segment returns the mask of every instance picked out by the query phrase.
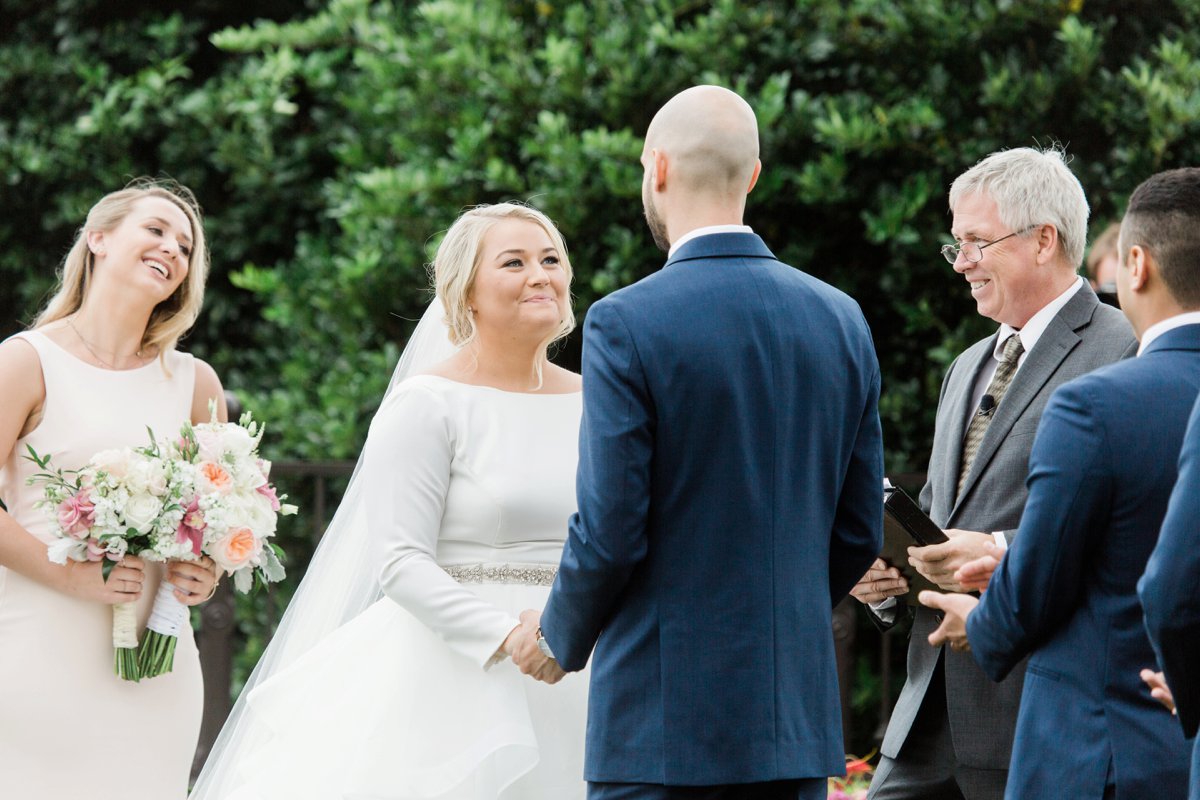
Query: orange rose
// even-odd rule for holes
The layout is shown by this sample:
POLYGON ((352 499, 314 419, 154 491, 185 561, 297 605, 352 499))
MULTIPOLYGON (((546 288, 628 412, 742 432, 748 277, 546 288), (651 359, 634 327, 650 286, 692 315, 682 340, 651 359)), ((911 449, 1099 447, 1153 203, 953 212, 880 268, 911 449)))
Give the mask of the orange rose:
POLYGON ((244 566, 260 553, 262 545, 260 541, 249 528, 241 527, 231 530, 212 546, 210 554, 218 566, 227 572, 232 572, 244 566))
POLYGON ((214 491, 226 495, 233 487, 233 480, 231 474, 218 463, 211 461, 206 461, 199 464, 200 489, 206 494, 214 491))

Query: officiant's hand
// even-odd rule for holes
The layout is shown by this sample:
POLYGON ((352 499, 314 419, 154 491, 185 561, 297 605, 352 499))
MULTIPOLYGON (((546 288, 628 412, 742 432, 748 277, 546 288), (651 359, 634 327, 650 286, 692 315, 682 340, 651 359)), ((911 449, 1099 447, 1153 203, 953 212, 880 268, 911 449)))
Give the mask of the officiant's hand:
POLYGON ((910 564, 923 576, 944 590, 961 593, 965 589, 954 577, 957 570, 965 564, 988 554, 985 548, 988 543, 994 543, 994 539, 990 534, 957 529, 949 529, 945 531, 950 540, 941 544, 908 548, 910 564))
POLYGON ((990 542, 985 545, 986 555, 968 562, 958 569, 954 575, 955 580, 968 591, 984 591, 987 587, 1006 550, 997 546, 994 542, 990 542))
POLYGON ((883 560, 877 558, 867 572, 851 590, 850 594, 861 603, 867 604, 878 603, 887 598, 906 594, 909 589, 908 581, 901 575, 900 571, 883 560))
POLYGON ((952 593, 946 594, 927 590, 920 592, 918 599, 924 605, 942 612, 943 618, 940 625, 928 638, 929 643, 936 648, 947 643, 954 651, 971 651, 966 631, 966 621, 970 614, 978 605, 979 599, 970 595, 952 593))
POLYGON ((536 633, 540 626, 540 612, 533 610, 526 610, 520 614, 521 626, 512 633, 505 642, 505 649, 511 647, 509 653, 517 667, 525 674, 545 683, 554 684, 561 680, 565 675, 557 661, 546 656, 537 645, 536 633))

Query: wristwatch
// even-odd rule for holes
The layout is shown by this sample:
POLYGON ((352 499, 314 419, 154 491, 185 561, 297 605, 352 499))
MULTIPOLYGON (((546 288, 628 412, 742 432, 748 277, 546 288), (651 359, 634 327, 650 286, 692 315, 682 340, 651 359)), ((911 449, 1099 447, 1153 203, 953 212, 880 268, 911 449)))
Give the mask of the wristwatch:
POLYGON ((535 639, 540 652, 548 658, 555 659, 555 657, 548 643, 544 638, 542 629, 539 625, 535 633, 535 639))

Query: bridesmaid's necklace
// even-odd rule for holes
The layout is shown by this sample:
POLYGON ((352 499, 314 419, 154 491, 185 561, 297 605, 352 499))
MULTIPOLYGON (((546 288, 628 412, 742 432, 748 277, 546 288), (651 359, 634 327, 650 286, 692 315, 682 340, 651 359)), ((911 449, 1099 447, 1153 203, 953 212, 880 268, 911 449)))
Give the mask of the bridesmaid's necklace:
MULTIPOLYGON (((75 326, 71 317, 67 317, 66 322, 92 356, 99 364, 108 369, 114 371, 121 371, 114 365, 101 358, 94 348, 75 326)), ((144 359, 143 351, 140 347, 133 355, 139 359, 144 359)))

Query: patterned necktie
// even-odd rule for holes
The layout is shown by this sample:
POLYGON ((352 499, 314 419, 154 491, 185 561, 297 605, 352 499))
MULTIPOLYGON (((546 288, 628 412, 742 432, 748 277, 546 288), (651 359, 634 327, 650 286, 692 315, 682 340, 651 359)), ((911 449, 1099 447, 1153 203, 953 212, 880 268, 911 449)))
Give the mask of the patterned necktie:
POLYGON ((977 410, 971 417, 964 440, 958 488, 960 496, 964 484, 989 425, 1017 370, 1019 359, 1024 350, 1018 335, 1014 334, 1003 344, 1003 356, 987 388, 985 395, 990 396, 993 402, 987 411, 977 410))

